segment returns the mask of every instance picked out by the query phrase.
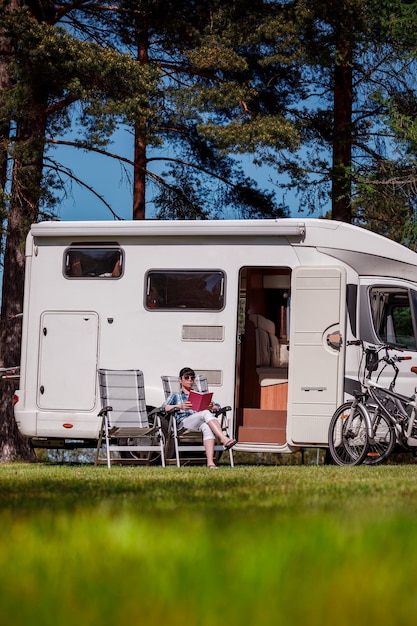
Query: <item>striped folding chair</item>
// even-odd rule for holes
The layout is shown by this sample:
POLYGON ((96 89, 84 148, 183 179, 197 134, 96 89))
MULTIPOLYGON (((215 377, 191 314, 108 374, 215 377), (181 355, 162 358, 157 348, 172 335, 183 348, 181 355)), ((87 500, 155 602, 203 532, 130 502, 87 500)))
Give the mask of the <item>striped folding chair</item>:
POLYGON ((148 414, 146 407, 143 372, 139 370, 121 370, 99 369, 98 373, 101 403, 101 409, 98 415, 102 418, 95 460, 96 464, 107 462, 110 469, 112 461, 123 462, 133 460, 149 464, 156 452, 161 458, 161 463, 165 467, 165 440, 162 432, 160 418, 157 408, 148 414))
MULTIPOLYGON (((191 453, 199 453, 203 455, 201 458, 205 458, 205 452, 201 432, 184 429, 178 429, 175 417, 175 413, 172 413, 169 420, 168 433, 166 440, 166 450, 169 449, 170 440, 174 439, 176 465, 179 467, 183 464, 197 461, 197 454, 192 455, 191 453)), ((178 376, 173 376, 163 375, 161 379, 166 400, 172 393, 180 391, 180 385, 178 376)), ((205 376, 197 375, 194 382, 193 390, 201 392, 208 392, 208 382, 205 376)), ((231 407, 227 406, 218 410, 215 415, 220 421, 222 429, 227 433, 227 411, 231 411, 231 407)), ((215 448, 215 462, 217 463, 225 449, 220 442, 216 441, 215 448)), ((231 467, 234 466, 233 454, 232 449, 228 450, 231 467)))

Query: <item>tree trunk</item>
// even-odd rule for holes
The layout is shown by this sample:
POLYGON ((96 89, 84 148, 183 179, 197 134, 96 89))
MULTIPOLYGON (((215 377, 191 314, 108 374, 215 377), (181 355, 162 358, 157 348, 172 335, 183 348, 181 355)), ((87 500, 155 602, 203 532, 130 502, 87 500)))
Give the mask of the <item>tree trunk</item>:
MULTIPOLYGON (((6 273, 3 278, 7 291, 11 291, 9 296, 3 290, 2 303, 2 312, 0 322, 0 366, 17 366, 20 362, 21 318, 11 317, 16 313, 21 311, 22 297, 16 294, 17 284, 23 285, 22 259, 18 262, 16 274, 8 265, 5 258, 6 273)), ((13 395, 19 383, 14 379, 6 380, 0 380, 0 461, 5 462, 20 459, 33 459, 33 452, 27 440, 20 435, 13 414, 13 395)), ((2 220, 6 209, 5 198, 6 188, 8 181, 8 171, 9 155, 6 147, 9 142, 9 123, 4 123, 0 128, 0 179, 1 191, 0 205, 2 220)), ((12 42, 0 31, 0 104, 2 106, 1 95, 7 92, 12 86, 9 74, 9 66, 13 58, 13 49, 12 42)), ((20 6, 19 0, 10 0, 5 10, 11 13, 20 6)), ((6 242, 9 259, 13 241, 6 242)), ((5 238, 2 230, 2 249, 5 238)), ((21 244, 17 249, 21 250, 21 244)))
MULTIPOLYGON (((146 121, 138 121, 135 126, 134 151, 133 193, 133 220, 145 219, 145 200, 146 178, 147 155, 146 150, 146 121)), ((141 37, 138 33, 138 63, 143 65, 148 63, 148 55, 147 38, 142 30, 142 36, 145 41, 140 41, 141 37)))
MULTIPOLYGON (((31 224, 37 221, 41 182, 45 127, 45 106, 34 103, 25 120, 18 123, 13 156, 14 160, 10 203, 8 208, 6 242, 4 261, 5 272, 3 279, 0 336, 0 362, 3 367, 12 367, 19 364, 21 347, 21 326, 19 318, 13 323, 14 316, 22 312, 23 304, 25 261, 25 242, 31 224)), ((1 382, 0 409, 0 462, 7 462, 15 460, 32 460, 34 455, 29 442, 19 434, 13 412, 13 392, 18 386, 11 380, 1 382)))
POLYGON ((146 168, 146 142, 144 138, 144 125, 139 122, 135 126, 134 153, 133 195, 133 219, 136 220, 145 219, 145 200, 146 178, 145 174, 146 168))
MULTIPOLYGON (((10 64, 13 59, 13 45, 9 37, 5 36, 4 30, 0 26, 0 107, 4 104, 2 95, 11 89, 12 85, 9 73, 9 68, 10 64)), ((7 145, 9 141, 10 125, 6 120, 0 126, 0 217, 3 222, 5 210, 5 203, 8 168, 8 156, 7 145)), ((7 4, 5 8, 6 13, 12 13, 19 8, 19 0, 10 0, 7 4)), ((3 231, 1 231, 0 240, 0 250, 3 250, 3 231)))
POLYGON ((333 148, 332 183, 332 219, 351 223, 352 215, 351 192, 352 128, 352 82, 353 78, 352 65, 352 43, 346 40, 338 45, 336 63, 334 75, 334 125, 333 148))
MULTIPOLYGON (((10 52, 10 43, 0 34, 0 108, 2 105, 2 93, 11 88, 11 83, 8 72, 8 60, 10 52)), ((7 168, 8 158, 6 146, 9 139, 9 123, 0 124, 0 193, 4 193, 7 179, 7 168)), ((2 211, 4 208, 4 196, 2 196, 0 205, 2 211)))

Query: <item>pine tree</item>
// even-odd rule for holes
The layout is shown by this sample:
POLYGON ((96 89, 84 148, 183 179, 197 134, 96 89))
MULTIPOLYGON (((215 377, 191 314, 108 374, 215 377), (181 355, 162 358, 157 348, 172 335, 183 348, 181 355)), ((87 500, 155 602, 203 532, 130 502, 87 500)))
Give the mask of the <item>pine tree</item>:
POLYGON ((116 35, 140 64, 157 67, 160 73, 159 86, 149 97, 154 116, 135 122, 134 195, 133 218, 144 218, 146 187, 152 186, 154 205, 158 208, 159 216, 196 218, 219 217, 231 206, 243 216, 283 216, 287 212, 273 199, 273 194, 262 192, 253 180, 245 175, 233 153, 253 152, 262 135, 268 134, 283 143, 294 140, 289 122, 263 118, 248 110, 247 103, 255 94, 256 72, 262 72, 259 62, 262 56, 260 51, 250 68, 247 62, 255 42, 244 45, 243 40, 252 36, 253 28, 264 22, 265 2, 214 2, 209 5, 201 0, 173 2, 169 0, 142 0, 138 2, 123 1, 114 26, 116 35), (169 145, 170 157, 165 159, 166 171, 158 178, 152 174, 152 163, 162 160, 157 151, 169 145), (225 132, 230 136, 225 142, 225 132))
MULTIPOLYGON (((38 221, 42 211, 53 205, 54 168, 49 176, 44 175, 47 134, 61 131, 69 126, 72 110, 78 103, 81 113, 81 120, 87 130, 85 139, 80 140, 80 146, 98 146, 110 135, 117 120, 147 114, 147 99, 142 97, 150 88, 153 78, 148 68, 141 68, 127 55, 122 55, 104 46, 79 39, 65 30, 56 27, 54 21, 60 10, 52 4, 31 2, 24 6, 6 4, 0 8, 2 53, 1 74, 4 86, 0 103, 0 125, 3 135, 3 148, 13 165, 11 170, 6 159, 2 171, 11 173, 10 189, 3 183, 3 199, 6 212, 6 223, 0 335, 1 365, 11 367, 19 363, 21 334, 19 326, 11 324, 22 311, 25 262, 25 241, 31 224, 38 221)), ((31 456, 27 442, 18 435, 11 408, 12 381, 3 384, 0 408, 2 419, 0 429, 0 459, 5 460, 31 456)))

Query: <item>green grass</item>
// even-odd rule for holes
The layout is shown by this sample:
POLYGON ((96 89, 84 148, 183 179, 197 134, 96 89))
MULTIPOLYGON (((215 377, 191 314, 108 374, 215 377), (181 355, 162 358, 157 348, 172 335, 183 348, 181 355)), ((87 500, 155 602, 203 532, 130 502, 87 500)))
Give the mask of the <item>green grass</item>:
POLYGON ((214 472, 203 468, 181 468, 107 467, 12 464, 0 466, 0 615, 3 622, 19 626, 65 626, 121 624, 208 626, 219 624, 247 626, 262 624, 309 626, 367 624, 410 626, 417 613, 416 573, 417 541, 417 468, 413 465, 348 468, 327 466, 223 467, 214 472))

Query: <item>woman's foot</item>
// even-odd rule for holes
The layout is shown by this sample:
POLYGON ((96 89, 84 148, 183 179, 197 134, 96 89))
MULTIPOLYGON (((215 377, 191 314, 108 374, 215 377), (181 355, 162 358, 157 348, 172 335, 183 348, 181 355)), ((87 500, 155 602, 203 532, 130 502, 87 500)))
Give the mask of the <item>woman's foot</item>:
POLYGON ((218 469, 216 465, 213 463, 209 464, 208 463, 208 468, 211 469, 218 469))
POLYGON ((235 439, 228 439, 224 444, 225 451, 230 449, 237 444, 237 440, 235 439))

